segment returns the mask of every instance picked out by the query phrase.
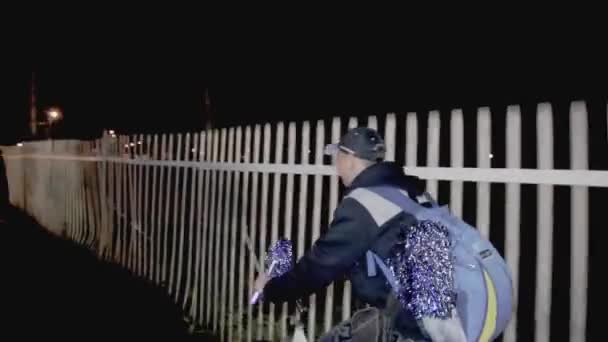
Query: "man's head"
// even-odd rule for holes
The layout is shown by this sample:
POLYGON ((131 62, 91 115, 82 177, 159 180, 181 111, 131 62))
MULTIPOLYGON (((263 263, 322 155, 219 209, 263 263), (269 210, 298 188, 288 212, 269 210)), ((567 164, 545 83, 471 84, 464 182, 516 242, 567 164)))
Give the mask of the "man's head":
POLYGON ((382 138, 375 130, 362 127, 349 130, 344 136, 343 135, 337 144, 328 145, 325 150, 326 154, 334 156, 335 163, 338 175, 345 186, 349 187, 357 176, 364 170, 370 166, 383 160, 386 150, 384 142, 382 138))

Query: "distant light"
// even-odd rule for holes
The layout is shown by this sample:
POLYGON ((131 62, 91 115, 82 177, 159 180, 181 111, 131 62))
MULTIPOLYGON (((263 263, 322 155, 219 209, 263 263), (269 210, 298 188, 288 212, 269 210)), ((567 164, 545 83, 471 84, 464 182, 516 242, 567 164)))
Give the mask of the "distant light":
POLYGON ((135 143, 132 142, 129 144, 131 147, 135 146, 135 143))
POLYGON ((489 154, 489 158, 492 159, 494 157, 493 154, 489 154))
POLYGON ((20 142, 18 143, 17 144, 18 147, 23 147, 23 143, 20 142))
POLYGON ((129 148, 129 144, 125 144, 124 146, 125 148, 129 148))
POLYGON ((142 141, 138 141, 137 144, 140 145, 142 144, 142 141))
POLYGON ((193 153, 197 151, 196 150, 195 148, 191 148, 193 149, 191 150, 193 153))
POLYGON ((115 131, 113 130, 109 130, 109 134, 113 136, 115 135, 115 131))
POLYGON ((61 115, 62 115, 61 111, 57 108, 51 108, 47 110, 47 115, 50 121, 55 121, 61 119, 61 115))
POLYGON ((110 135, 113 137, 111 138, 116 138, 116 135, 114 134, 110 135))

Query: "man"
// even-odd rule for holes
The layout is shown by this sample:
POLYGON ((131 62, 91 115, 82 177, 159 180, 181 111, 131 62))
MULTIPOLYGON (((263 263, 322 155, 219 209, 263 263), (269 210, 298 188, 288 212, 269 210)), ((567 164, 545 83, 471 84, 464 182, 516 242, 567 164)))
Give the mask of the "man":
POLYGON ((384 258, 396 240, 397 236, 380 236, 382 232, 399 230, 389 228, 402 224, 410 225, 416 222, 415 217, 405 212, 400 208, 365 188, 377 186, 392 186, 404 191, 415 201, 424 193, 424 183, 416 177, 405 175, 401 167, 391 162, 384 161, 385 147, 383 140, 376 131, 366 128, 355 128, 346 133, 337 144, 328 146, 326 153, 334 155, 337 173, 347 190, 346 195, 337 208, 327 233, 318 239, 310 251, 300 259, 292 270, 281 276, 270 280, 262 273, 255 282, 255 290, 263 291, 264 300, 277 303, 305 297, 323 288, 344 276, 350 277, 356 297, 372 306, 356 313, 350 321, 342 323, 321 339, 321 341, 365 341, 386 340, 388 335, 394 336, 390 341, 426 340, 415 319, 403 309, 393 295, 385 277, 380 273, 370 277, 367 266, 366 252, 373 248, 384 258))

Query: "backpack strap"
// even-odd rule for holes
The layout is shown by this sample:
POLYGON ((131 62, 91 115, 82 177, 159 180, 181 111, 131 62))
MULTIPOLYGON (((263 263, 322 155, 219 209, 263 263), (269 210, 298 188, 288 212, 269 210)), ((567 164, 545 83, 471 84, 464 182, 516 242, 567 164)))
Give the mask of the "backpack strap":
POLYGON ((367 251, 366 253, 368 276, 372 277, 376 275, 376 266, 378 266, 391 286, 395 292, 399 292, 399 287, 394 276, 388 267, 378 255, 371 251, 367 251))
POLYGON ((370 250, 366 252, 366 262, 367 276, 370 277, 374 277, 377 275, 376 262, 374 256, 376 255, 370 250))
MULTIPOLYGON (((379 226, 383 224, 400 212, 405 211, 415 216, 428 209, 410 198, 407 192, 401 189, 390 186, 377 186, 379 187, 360 188, 351 193, 348 197, 355 199, 367 209, 379 226)), ((366 259, 367 277, 373 277, 377 275, 377 268, 378 266, 394 290, 398 291, 398 287, 391 271, 379 256, 370 250, 366 252, 366 259)), ((431 203, 433 208, 438 207, 437 202, 427 193, 422 194, 426 200, 431 203)))
MULTIPOLYGON (((401 211, 406 211, 415 216, 421 212, 427 210, 426 208, 410 198, 407 192, 399 188, 387 186, 380 186, 367 188, 367 190, 372 192, 401 209, 401 211)), ((380 257, 370 250, 366 252, 366 259, 367 277, 373 277, 377 275, 377 271, 376 267, 379 267, 382 272, 389 283, 394 290, 398 292, 398 287, 391 271, 390 270, 380 257)), ((422 196, 429 202, 430 202, 433 208, 439 207, 437 203, 427 191, 422 196)))
POLYGON ((410 197, 406 191, 395 187, 389 186, 379 186, 375 187, 371 187, 367 189, 378 195, 397 206, 403 211, 410 213, 415 216, 418 216, 418 212, 419 213, 426 210, 426 208, 410 198, 410 197))

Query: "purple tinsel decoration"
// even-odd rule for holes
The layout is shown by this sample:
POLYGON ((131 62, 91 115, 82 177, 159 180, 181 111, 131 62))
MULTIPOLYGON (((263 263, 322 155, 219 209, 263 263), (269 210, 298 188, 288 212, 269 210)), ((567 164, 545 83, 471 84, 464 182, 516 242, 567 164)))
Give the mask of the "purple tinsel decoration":
POLYGON ((417 320, 426 317, 444 319, 450 318, 456 303, 456 293, 454 289, 454 268, 448 229, 439 223, 431 221, 420 221, 415 225, 402 228, 400 243, 395 246, 387 263, 393 274, 400 289, 397 297, 404 307, 408 309, 417 320))
POLYGON ((284 239, 280 239, 270 248, 267 254, 265 262, 267 271, 275 260, 276 262, 275 266, 269 276, 272 278, 278 277, 291 270, 293 266, 292 251, 293 250, 291 241, 284 239))

